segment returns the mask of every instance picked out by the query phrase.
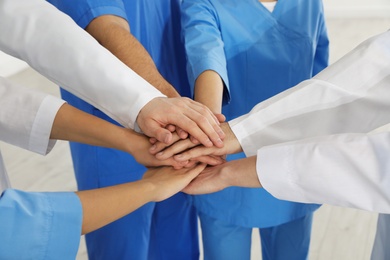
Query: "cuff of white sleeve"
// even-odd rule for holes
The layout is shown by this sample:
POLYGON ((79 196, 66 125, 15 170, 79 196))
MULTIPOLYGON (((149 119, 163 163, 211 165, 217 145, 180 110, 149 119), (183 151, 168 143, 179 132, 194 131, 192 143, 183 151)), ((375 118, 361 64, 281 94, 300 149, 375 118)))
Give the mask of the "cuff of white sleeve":
POLYGON ((166 99, 166 96, 157 90, 157 89, 146 92, 146 88, 144 93, 138 97, 137 102, 132 106, 132 110, 130 114, 131 121, 125 126, 127 127, 134 130, 138 132, 141 132, 141 130, 137 123, 137 119, 140 112, 142 108, 155 98, 161 97, 165 97, 166 99))
POLYGON ((254 143, 249 137, 251 133, 247 131, 249 130, 251 126, 250 125, 242 124, 241 121, 241 117, 239 117, 228 122, 229 125, 232 131, 236 137, 242 148, 244 153, 248 157, 256 155, 258 148, 255 141, 254 143))
POLYGON ((278 145, 265 147, 258 150, 257 155, 256 169, 258 177, 263 188, 269 192, 270 194, 279 199, 298 202, 305 202, 305 197, 298 183, 298 176, 294 174, 293 168, 294 166, 291 151, 288 147, 280 147, 278 145))
POLYGON ((29 144, 29 150, 44 155, 50 152, 54 146, 56 141, 54 140, 50 140, 50 135, 54 120, 57 113, 60 107, 66 102, 62 100, 53 96, 48 95, 43 100, 35 118, 32 128, 29 144))

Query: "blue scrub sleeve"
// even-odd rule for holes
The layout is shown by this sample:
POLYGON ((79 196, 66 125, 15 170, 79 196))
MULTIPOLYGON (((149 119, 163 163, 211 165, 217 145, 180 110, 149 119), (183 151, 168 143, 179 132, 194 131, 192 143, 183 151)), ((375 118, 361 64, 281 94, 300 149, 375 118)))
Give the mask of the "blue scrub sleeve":
POLYGON ((226 56, 225 58, 224 46, 218 24, 217 15, 213 9, 205 2, 196 0, 194 1, 183 1, 181 8, 181 14, 182 30, 187 58, 187 70, 192 96, 194 95, 194 85, 195 81, 200 74, 207 70, 212 70, 218 73, 221 77, 225 85, 223 103, 225 104, 230 101, 229 84, 227 73, 226 56))
POLYGON ((120 0, 47 0, 52 4, 60 10, 70 16, 81 28, 85 29, 88 25, 93 19, 102 15, 115 15, 123 18, 127 20, 127 18, 123 2, 120 0))
POLYGON ((31 192, 25 192, 17 190, 9 189, 4 191, 0 198, 0 259, 75 259, 77 254, 81 235, 82 215, 82 209, 80 201, 77 195, 72 192, 49 192, 45 193, 31 192))
POLYGON ((329 40, 328 36, 327 31, 323 9, 322 8, 322 13, 320 21, 320 25, 318 31, 318 37, 313 66, 313 77, 329 65, 328 63, 329 59, 329 40))

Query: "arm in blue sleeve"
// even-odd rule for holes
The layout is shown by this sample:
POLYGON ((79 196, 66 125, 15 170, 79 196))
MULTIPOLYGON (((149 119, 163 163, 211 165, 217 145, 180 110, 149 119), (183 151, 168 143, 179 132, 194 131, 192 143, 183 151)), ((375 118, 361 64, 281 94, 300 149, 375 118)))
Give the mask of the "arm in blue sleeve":
POLYGON ((52 4, 60 10, 70 16, 81 28, 85 29, 88 25, 93 19, 102 15, 115 15, 123 18, 127 20, 126 12, 122 0, 47 0, 52 4))
POLYGON ((47 193, 30 192, 8 189, 0 196, 0 259, 75 259, 78 249, 80 240, 82 220, 82 209, 81 204, 76 194, 72 192, 57 193, 53 192, 47 193))
POLYGON ((313 77, 329 65, 328 63, 329 61, 329 42, 325 20, 325 18, 323 12, 322 13, 318 32, 318 38, 317 43, 314 60, 313 71, 313 77))
POLYGON ((212 70, 218 73, 221 77, 225 85, 224 103, 226 103, 230 100, 228 76, 227 75, 226 59, 224 50, 224 46, 218 24, 217 16, 211 4, 207 1, 188 0, 182 2, 181 11, 183 36, 187 58, 187 70, 192 93, 193 96, 194 92, 194 84, 199 75, 206 70, 212 70))

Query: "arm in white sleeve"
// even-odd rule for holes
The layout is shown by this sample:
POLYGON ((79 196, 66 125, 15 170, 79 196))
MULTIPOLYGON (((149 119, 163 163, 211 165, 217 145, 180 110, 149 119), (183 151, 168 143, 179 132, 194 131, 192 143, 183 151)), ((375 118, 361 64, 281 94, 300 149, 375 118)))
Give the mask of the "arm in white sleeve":
POLYGON ((53 96, 16 85, 4 79, 0 78, 0 102, 1 106, 0 115, 0 140, 40 154, 47 154, 55 144, 55 140, 50 140, 50 135, 55 116, 62 105, 64 101, 53 96))
POLYGON ((161 93, 130 69, 104 48, 86 32, 75 24, 72 19, 45 1, 41 0, 1 0, 0 5, 0 49, 7 53, 23 60, 43 75, 84 100, 98 108, 126 127, 133 128, 140 109, 153 98, 163 96, 161 93))
POLYGON ((367 133, 390 122, 390 31, 367 40, 337 62, 324 70, 312 79, 306 81, 259 104, 249 113, 229 122, 232 129, 247 156, 255 155, 258 149, 264 146, 312 137, 334 134, 347 133, 367 133))
POLYGON ((390 152, 390 131, 370 134, 343 134, 331 136, 312 138, 289 143, 270 146, 261 148, 258 152, 257 163, 257 173, 263 187, 274 196, 280 199, 306 203, 323 203, 340 206, 357 208, 377 212, 390 213, 390 162, 389 158, 390 152))
POLYGON ((313 78, 258 105, 248 114, 229 123, 247 155, 255 155, 258 149, 257 169, 260 182, 271 194, 281 199, 312 203, 326 203, 342 206, 347 206, 376 211, 390 213, 389 175, 390 167, 388 159, 390 152, 390 143, 389 132, 367 134, 390 122, 390 31, 367 40, 337 62, 313 78))

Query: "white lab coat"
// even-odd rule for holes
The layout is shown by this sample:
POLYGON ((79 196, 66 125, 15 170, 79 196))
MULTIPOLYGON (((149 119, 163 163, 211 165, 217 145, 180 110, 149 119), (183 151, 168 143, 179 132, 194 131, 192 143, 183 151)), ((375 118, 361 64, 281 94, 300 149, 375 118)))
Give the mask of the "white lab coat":
POLYGON ((137 116, 141 108, 153 98, 163 96, 159 91, 125 65, 82 29, 77 26, 72 19, 65 14, 58 11, 55 7, 43 0, 1 0, 0 5, 0 50, 25 61, 32 67, 45 76, 65 89, 98 108, 126 127, 134 128, 137 116))
MULTIPOLYGON (((0 5, 0 50, 26 61, 29 65, 48 78, 81 98, 97 107, 126 127, 135 128, 136 118, 141 108, 153 98, 164 96, 156 89, 126 66, 88 34, 76 25, 73 20, 50 4, 42 0, 1 0, 0 5)), ((13 137, 9 135, 1 140, 27 148, 33 148, 33 143, 39 141, 31 137, 29 147, 25 147, 24 138, 15 138, 18 134, 22 135, 26 133, 16 133, 13 137)), ((5 187, 8 182, 4 174, 0 178, 0 187, 5 187)), ((22 115, 11 113, 15 122, 22 122, 22 115)), ((2 81, 2 91, 8 91, 9 85, 2 81)), ((2 126, 6 127, 8 121, 4 121, 2 126)), ((24 107, 29 106, 30 102, 25 102, 24 107)), ((5 111, 4 102, 1 109, 5 111)), ((4 168, 2 162, 0 167, 4 168)), ((51 124, 46 125, 51 128, 51 124)))
MULTIPOLYGON (((80 202, 75 193, 69 192, 62 193, 58 192, 24 192, 9 188, 9 184, 4 165, 0 154, 0 259, 75 259, 79 243, 82 220, 82 210, 80 202)), ((0 140, 40 154, 47 154, 56 142, 49 139, 53 122, 58 109, 63 105, 64 101, 55 97, 20 87, 0 77, 0 140)))
MULTIPOLYGON (((50 133, 55 116, 58 110, 65 101, 55 97, 16 85, 0 77, 0 102, 1 106, 0 115, 0 140, 33 152, 45 155, 51 150, 55 143, 55 140, 50 140, 50 133)), ((0 156, 0 194, 5 188, 9 188, 9 184, 2 158, 0 156)))
POLYGON ((250 113, 230 122, 233 131, 242 145, 247 156, 257 155, 257 171, 259 179, 265 189, 279 199, 308 203, 325 203, 334 205, 358 208, 372 211, 390 213, 390 132, 385 129, 373 132, 371 131, 390 123, 390 31, 367 40, 341 59, 310 80, 303 82, 295 87, 257 105, 250 113))
MULTIPOLYGON (((121 62, 89 35, 75 24, 71 19, 44 0, 0 0, 0 50, 26 61, 29 65, 48 78, 101 110, 126 127, 134 128, 139 111, 147 103, 154 98, 165 96, 121 62)), ((2 192, 10 186, 2 159, 0 154, 0 258, 36 259, 51 258, 71 259, 75 257, 79 243, 82 215, 80 202, 74 193, 28 193, 10 189, 2 192), (28 228, 29 234, 24 233, 28 228)), ((54 143, 49 137, 54 117, 63 101, 54 97, 20 88, 0 78, 0 140, 43 154, 49 152, 54 143)))

